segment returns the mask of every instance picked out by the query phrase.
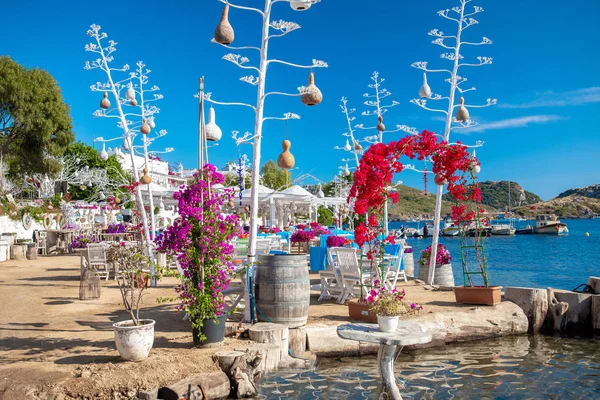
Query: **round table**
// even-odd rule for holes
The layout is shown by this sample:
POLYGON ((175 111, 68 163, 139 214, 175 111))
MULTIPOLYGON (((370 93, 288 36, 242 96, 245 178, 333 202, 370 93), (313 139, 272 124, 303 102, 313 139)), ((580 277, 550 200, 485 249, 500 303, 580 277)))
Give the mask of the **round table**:
POLYGON ((395 378, 394 371, 394 363, 396 358, 396 354, 400 352, 403 346, 409 345, 429 343, 432 339, 431 333, 423 328, 417 323, 410 321, 406 321, 400 320, 398 328, 395 332, 384 332, 380 331, 377 324, 348 324, 342 325, 337 328, 337 332, 338 336, 345 339, 373 343, 377 343, 380 345, 378 353, 379 373, 382 380, 382 391, 387 394, 387 398, 395 400, 402 400, 395 378))

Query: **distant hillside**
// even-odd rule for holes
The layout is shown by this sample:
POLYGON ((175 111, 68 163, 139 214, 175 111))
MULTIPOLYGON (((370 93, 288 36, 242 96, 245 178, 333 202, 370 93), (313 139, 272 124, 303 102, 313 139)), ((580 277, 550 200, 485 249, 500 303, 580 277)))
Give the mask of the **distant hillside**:
MULTIPOLYGON (((435 207, 435 193, 430 193, 426 196, 423 191, 403 185, 401 185, 396 188, 399 195, 398 203, 390 206, 389 213, 389 220, 402 219, 400 220, 415 218, 433 218, 435 207)), ((444 200, 442 204, 442 217, 450 213, 453 202, 444 200)), ((495 210, 488 207, 483 207, 489 212, 495 212, 495 210)))
POLYGON ((552 213, 562 218, 589 218, 595 215, 600 215, 600 185, 597 184, 580 189, 569 189, 550 201, 537 203, 516 209, 516 211, 523 215, 533 216, 538 213, 552 213))
MULTIPOLYGON (((498 210, 504 210, 507 208, 509 199, 508 200, 509 182, 507 181, 501 181, 497 182, 489 181, 480 182, 480 186, 482 193, 482 204, 492 207, 498 210)), ((531 192, 525 191, 522 186, 515 182, 510 181, 510 208, 513 209, 519 206, 537 203, 543 200, 537 195, 531 192)), ((446 193, 443 197, 444 200, 452 201, 449 193, 446 193)))

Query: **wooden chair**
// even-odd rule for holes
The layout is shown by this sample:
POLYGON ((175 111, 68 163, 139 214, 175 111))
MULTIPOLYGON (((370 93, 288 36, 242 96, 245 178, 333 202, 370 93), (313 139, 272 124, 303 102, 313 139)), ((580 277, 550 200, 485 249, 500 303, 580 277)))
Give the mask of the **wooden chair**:
MULTIPOLYGON (((89 268, 94 268, 98 270, 99 274, 101 274, 100 267, 102 267, 106 276, 105 280, 109 280, 109 268, 106 253, 106 248, 104 244, 100 243, 91 243, 87 245, 87 251, 88 255, 87 260, 89 264, 89 268)), ((115 280, 117 276, 117 267, 115 264, 115 280)))
POLYGON ((43 255, 47 255, 47 232, 43 231, 36 231, 35 236, 36 236, 35 241, 36 248, 37 252, 42 254, 43 255))
POLYGON ((336 257, 342 279, 343 292, 338 303, 343 304, 348 300, 354 297, 359 297, 361 293, 365 294, 368 292, 367 285, 370 281, 370 275, 362 273, 357 257, 355 249, 351 248, 334 248, 332 251, 336 257))
POLYGON ((336 259, 334 259, 332 252, 334 248, 327 249, 326 266, 326 271, 319 271, 321 283, 321 293, 318 301, 329 299, 335 299, 337 303, 343 294, 344 290, 343 289, 342 279, 336 259))

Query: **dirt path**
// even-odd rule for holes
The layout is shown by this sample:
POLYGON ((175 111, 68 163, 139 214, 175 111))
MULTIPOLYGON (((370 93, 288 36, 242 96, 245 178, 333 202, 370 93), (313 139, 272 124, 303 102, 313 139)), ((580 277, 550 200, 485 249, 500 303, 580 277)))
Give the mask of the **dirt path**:
MULTIPOLYGON (((189 322, 182 321, 182 314, 175 313, 170 305, 158 305, 156 299, 161 296, 173 296, 174 279, 162 281, 159 288, 149 290, 144 299, 142 317, 156 320, 154 346, 148 359, 139 363, 121 361, 115 347, 112 323, 128 318, 121 308, 119 291, 113 280, 102 281, 102 294, 99 300, 79 301, 79 258, 75 256, 49 256, 29 261, 7 261, 0 264, 0 399, 79 398, 118 398, 135 396, 138 388, 150 388, 172 383, 191 374, 215 369, 210 358, 216 349, 197 349, 193 347, 189 322)), ((230 347, 240 343, 236 340, 226 339, 225 346, 230 347)))

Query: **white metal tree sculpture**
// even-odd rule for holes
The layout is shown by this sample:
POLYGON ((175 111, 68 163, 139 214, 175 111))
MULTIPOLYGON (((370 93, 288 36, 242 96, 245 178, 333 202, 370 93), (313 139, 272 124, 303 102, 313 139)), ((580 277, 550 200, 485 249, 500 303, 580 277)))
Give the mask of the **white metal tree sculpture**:
MULTIPOLYGON (((280 64, 292 67, 312 70, 313 68, 328 67, 325 62, 313 59, 312 65, 300 65, 276 59, 268 58, 268 52, 270 40, 282 37, 301 28, 297 23, 285 21, 271 21, 272 6, 278 3, 290 4, 294 9, 295 0, 265 0, 264 9, 242 6, 231 3, 227 0, 218 0, 225 4, 224 17, 228 11, 229 7, 256 13, 262 17, 261 38, 261 46, 250 46, 234 47, 230 45, 233 40, 233 32, 229 24, 229 31, 216 32, 215 37, 212 41, 221 45, 230 50, 246 50, 258 52, 259 56, 259 66, 249 65, 249 58, 233 53, 226 54, 223 59, 232 63, 242 69, 253 71, 254 75, 243 76, 240 80, 257 87, 257 98, 256 105, 238 102, 221 102, 211 99, 211 93, 205 93, 205 100, 213 104, 241 106, 252 109, 255 114, 255 120, 254 133, 243 135, 242 141, 253 141, 253 147, 251 201, 250 232, 248 255, 250 263, 255 261, 258 214, 258 191, 260 175, 262 128, 264 122, 268 120, 278 120, 299 119, 298 115, 290 113, 286 114, 282 117, 264 117, 264 108, 267 97, 276 95, 285 96, 301 97, 305 104, 318 104, 320 99, 316 102, 309 102, 316 97, 321 96, 320 92, 314 84, 314 77, 311 71, 308 87, 299 87, 299 93, 265 92, 268 66, 274 64, 280 64)), ((306 9, 321 0, 302 0, 303 5, 302 9, 306 9)))
MULTIPOLYGON (((462 95, 468 92, 475 91, 476 87, 466 88, 461 87, 468 80, 458 74, 461 67, 478 67, 492 64, 492 57, 477 57, 478 63, 461 62, 464 58, 461 52, 461 46, 477 46, 493 44, 491 40, 484 36, 479 42, 464 41, 462 36, 464 31, 468 28, 479 23, 473 16, 484 11, 481 7, 475 5, 472 11, 467 11, 466 6, 474 0, 459 0, 459 5, 452 8, 438 11, 439 16, 456 24, 457 30, 455 35, 448 35, 437 29, 430 30, 429 35, 436 38, 431 42, 449 51, 441 54, 441 58, 450 61, 453 69, 432 69, 428 67, 428 63, 421 61, 413 63, 413 67, 424 71, 424 81, 419 94, 421 98, 411 100, 412 103, 428 111, 444 114, 445 118, 445 124, 443 140, 450 142, 450 134, 453 130, 469 128, 477 124, 470 119, 467 109, 487 107, 496 104, 498 100, 488 98, 485 104, 477 105, 465 105, 462 97, 457 104, 455 97, 457 91, 462 95), (440 73, 448 77, 444 80, 450 84, 449 96, 443 96, 433 93, 427 82, 426 73, 440 73), (447 101, 448 109, 436 109, 428 106, 428 100, 437 101, 447 101)), ((435 264, 440 226, 443 186, 437 185, 436 204, 434 220, 434 229, 432 242, 428 283, 432 283, 434 278, 435 264)))

